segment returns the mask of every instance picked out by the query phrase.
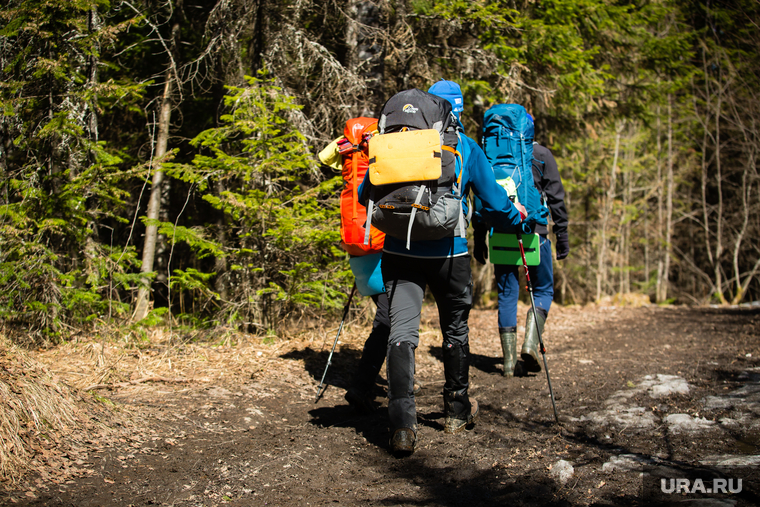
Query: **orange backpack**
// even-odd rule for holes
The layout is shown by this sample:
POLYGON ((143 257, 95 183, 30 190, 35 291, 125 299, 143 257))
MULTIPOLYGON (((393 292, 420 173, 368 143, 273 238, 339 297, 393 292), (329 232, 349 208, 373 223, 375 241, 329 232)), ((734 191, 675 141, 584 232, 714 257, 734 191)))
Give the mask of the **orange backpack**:
POLYGON ((338 148, 342 158, 342 175, 344 179, 344 186, 340 199, 341 225, 341 247, 350 254, 356 256, 361 256, 382 251, 385 234, 370 225, 369 243, 365 245, 366 208, 358 202, 358 189, 362 182, 368 168, 367 143, 372 134, 377 132, 377 119, 360 117, 347 120, 344 130, 344 137, 338 140, 338 148))

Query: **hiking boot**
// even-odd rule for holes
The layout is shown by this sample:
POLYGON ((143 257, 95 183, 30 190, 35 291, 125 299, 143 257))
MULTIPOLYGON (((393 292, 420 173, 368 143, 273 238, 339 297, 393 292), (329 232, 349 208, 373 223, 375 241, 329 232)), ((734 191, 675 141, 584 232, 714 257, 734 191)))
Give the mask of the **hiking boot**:
POLYGON ((347 390, 344 397, 349 404, 360 414, 366 415, 374 413, 376 409, 374 398, 370 393, 352 387, 347 390))
POLYGON ((410 455, 415 451, 418 441, 415 430, 408 428, 400 428, 395 430, 390 441, 391 450, 394 454, 402 456, 406 455, 410 455))
POLYGON ((517 336, 514 328, 508 328, 511 330, 500 334, 501 343, 503 352, 503 376, 513 377, 515 373, 515 368, 517 360, 516 344, 517 336))
POLYGON ((541 366, 538 355, 539 353, 539 340, 538 336, 539 332, 543 332, 546 315, 539 311, 536 314, 537 319, 535 320, 532 308, 527 315, 525 330, 525 337, 521 352, 521 356, 524 363, 524 367, 527 372, 541 372, 541 366), (538 321, 538 330, 536 327, 536 320, 538 321))
POLYGON ((467 426, 473 424, 479 413, 479 407, 478 403, 475 399, 471 398, 470 399, 471 408, 469 414, 467 414, 466 419, 459 419, 448 415, 445 419, 444 428, 444 432, 451 434, 462 431, 467 426))

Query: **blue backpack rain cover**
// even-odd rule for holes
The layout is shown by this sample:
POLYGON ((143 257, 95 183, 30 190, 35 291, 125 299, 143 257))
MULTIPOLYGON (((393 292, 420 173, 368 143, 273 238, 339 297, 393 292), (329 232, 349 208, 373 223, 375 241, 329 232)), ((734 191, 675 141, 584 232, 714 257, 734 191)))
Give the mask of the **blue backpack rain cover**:
MULTIPOLYGON (((516 200, 525 207, 528 215, 521 225, 522 233, 532 233, 536 224, 547 225, 548 209, 542 204, 541 196, 534 183, 532 168, 534 129, 533 123, 523 106, 516 104, 497 104, 488 109, 484 115, 482 143, 484 153, 492 167, 496 178, 507 190, 512 195, 506 181, 509 176, 516 187, 516 200)), ((511 230, 499 231, 513 233, 519 231, 511 230)))

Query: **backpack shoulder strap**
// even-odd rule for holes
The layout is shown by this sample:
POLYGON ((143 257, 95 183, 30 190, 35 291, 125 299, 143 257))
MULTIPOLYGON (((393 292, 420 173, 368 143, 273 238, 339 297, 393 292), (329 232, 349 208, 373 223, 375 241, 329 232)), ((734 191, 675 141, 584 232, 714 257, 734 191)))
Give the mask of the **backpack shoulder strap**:
POLYGON ((544 172, 543 168, 545 167, 545 161, 539 159, 534 156, 533 158, 533 162, 535 162, 540 176, 542 177, 544 176, 544 172))
POLYGON ((456 149, 442 144, 441 148, 454 154, 455 158, 458 158, 460 165, 460 169, 458 175, 456 173, 456 169, 455 167, 456 182, 455 193, 460 196, 462 193, 461 184, 463 165, 463 158, 461 153, 456 149))

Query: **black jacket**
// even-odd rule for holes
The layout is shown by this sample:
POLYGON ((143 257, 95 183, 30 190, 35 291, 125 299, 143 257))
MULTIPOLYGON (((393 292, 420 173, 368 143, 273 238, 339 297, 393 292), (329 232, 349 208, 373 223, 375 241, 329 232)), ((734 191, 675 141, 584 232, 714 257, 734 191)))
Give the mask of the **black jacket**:
MULTIPOLYGON (((565 192, 555 159, 549 149, 534 142, 533 153, 534 158, 532 168, 535 185, 548 205, 554 225, 553 230, 555 234, 567 233, 568 217, 565 202, 565 192)), ((541 234, 548 234, 548 228, 543 225, 537 225, 535 232, 541 234)))

